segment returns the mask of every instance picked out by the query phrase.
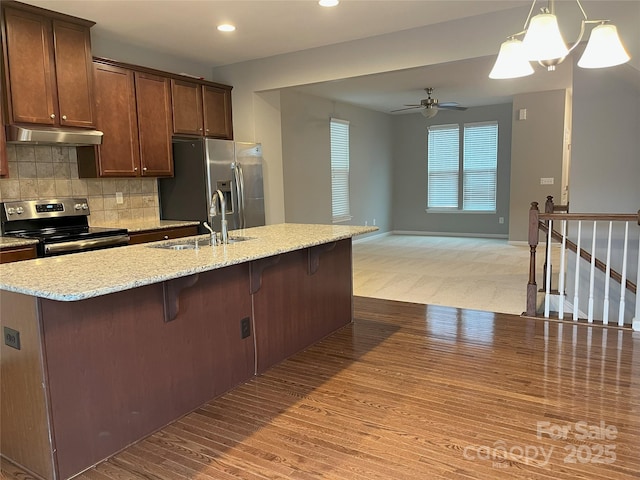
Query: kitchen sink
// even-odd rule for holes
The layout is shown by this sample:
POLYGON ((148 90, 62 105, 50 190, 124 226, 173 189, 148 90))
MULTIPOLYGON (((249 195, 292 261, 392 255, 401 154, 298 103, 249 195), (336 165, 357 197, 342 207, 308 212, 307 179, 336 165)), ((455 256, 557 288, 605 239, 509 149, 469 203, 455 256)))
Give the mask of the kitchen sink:
MULTIPOLYGON (((192 239, 177 243, 169 243, 165 242, 160 244, 149 245, 150 248, 156 248, 174 250, 192 250, 196 249, 196 239, 192 239)), ((254 239, 253 237, 230 236, 228 239, 228 243, 231 244, 242 242, 254 239)), ((211 246, 210 238, 203 239, 198 239, 197 244, 198 248, 211 246)))

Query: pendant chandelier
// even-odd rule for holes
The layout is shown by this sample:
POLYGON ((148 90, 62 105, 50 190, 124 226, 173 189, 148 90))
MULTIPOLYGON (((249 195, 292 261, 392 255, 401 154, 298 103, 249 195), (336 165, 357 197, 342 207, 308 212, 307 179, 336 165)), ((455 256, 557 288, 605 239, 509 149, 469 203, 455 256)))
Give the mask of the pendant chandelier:
POLYGON ((629 61, 630 57, 626 51, 618 35, 616 27, 607 20, 589 20, 579 0, 575 0, 583 16, 579 36, 573 45, 568 49, 559 29, 555 9, 554 0, 549 0, 547 7, 542 8, 542 13, 530 18, 537 0, 533 1, 522 31, 512 35, 502 44, 496 61, 489 77, 495 79, 517 78, 533 74, 534 70, 530 62, 535 61, 553 71, 581 41, 587 25, 598 24, 592 30, 586 47, 578 63, 579 68, 603 68, 621 64, 629 61), (522 41, 517 37, 523 37, 522 41))

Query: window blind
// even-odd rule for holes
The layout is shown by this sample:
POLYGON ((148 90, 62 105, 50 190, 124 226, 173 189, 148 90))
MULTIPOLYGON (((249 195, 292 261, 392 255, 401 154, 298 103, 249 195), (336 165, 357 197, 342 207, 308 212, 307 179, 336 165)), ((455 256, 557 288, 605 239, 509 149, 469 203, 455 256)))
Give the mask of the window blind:
POLYGON ((436 125, 428 128, 428 156, 427 160, 428 170, 428 190, 427 208, 458 208, 459 168, 460 163, 459 156, 459 127, 456 123, 452 125, 436 125))
POLYGON ((330 122, 331 156, 331 173, 332 195, 332 218, 334 223, 350 219, 349 186, 349 121, 332 118, 330 122))
POLYGON ((464 124, 463 171, 463 210, 484 211, 496 211, 497 159, 498 122, 464 124))

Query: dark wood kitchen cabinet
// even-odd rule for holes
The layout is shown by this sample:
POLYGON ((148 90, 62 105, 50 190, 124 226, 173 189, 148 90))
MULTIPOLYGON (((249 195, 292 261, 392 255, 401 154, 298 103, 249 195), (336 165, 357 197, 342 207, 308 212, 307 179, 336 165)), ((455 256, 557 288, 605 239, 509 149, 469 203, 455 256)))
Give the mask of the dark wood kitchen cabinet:
POLYGON ((136 98, 136 103, 138 115, 138 123, 142 176, 173 176, 172 146, 171 137, 172 129, 170 80, 168 78, 145 73, 135 72, 136 98))
POLYGON ((156 229, 132 232, 129 232, 130 240, 129 245, 152 242, 173 239, 198 235, 198 226, 186 226, 184 227, 179 227, 163 229, 156 229))
POLYGON ((352 279, 351 238, 335 242, 320 245, 254 261, 251 267, 256 350, 256 373, 262 373, 272 366, 311 345, 352 321, 352 279))
POLYGON ((104 132, 102 145, 95 147, 77 147, 79 177, 90 177, 147 176, 151 177, 170 176, 174 173, 171 146, 171 103, 169 78, 143 73, 113 64, 98 62, 94 62, 94 74, 96 85, 97 128, 104 132))
MULTIPOLYGON (((0 177, 8 176, 9 173, 8 168, 8 164, 7 149, 5 131, 5 126, 3 110, 0 105, 0 177)), ((2 97, 2 88, 0 85, 0 100, 2 97)))
POLYGON ((194 135, 225 139, 233 139, 231 99, 231 87, 204 84, 172 78, 171 82, 173 114, 173 133, 179 135, 194 135))
POLYGON ((25 260, 33 259, 37 258, 37 253, 35 245, 30 245, 26 246, 22 246, 6 247, 0 248, 0 264, 4 263, 8 263, 25 260))
POLYGON ((95 23, 20 3, 7 1, 2 3, 3 23, 2 36, 8 123, 37 124, 52 126, 94 127, 93 81, 91 63, 90 27, 95 23))
POLYGON ((251 297, 249 293, 249 264, 245 263, 80 301, 63 302, 0 291, 1 323, 20 332, 22 350, 17 350, 2 343, 3 381, 2 400, 2 411, 15 414, 3 416, 2 453, 16 463, 26 466, 40 477, 51 480, 70 478, 252 377, 254 373, 254 347, 252 335, 242 338, 241 324, 251 319, 251 297), (166 319, 167 301, 178 307, 176 317, 166 319))

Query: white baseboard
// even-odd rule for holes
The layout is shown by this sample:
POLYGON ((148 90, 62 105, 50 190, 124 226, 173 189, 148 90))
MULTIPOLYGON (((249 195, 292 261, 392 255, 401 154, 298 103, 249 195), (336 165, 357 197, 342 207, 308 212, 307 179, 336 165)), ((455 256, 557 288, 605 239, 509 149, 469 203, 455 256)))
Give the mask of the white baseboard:
POLYGON ((492 234, 470 233, 441 232, 412 231, 398 230, 393 230, 391 234, 398 235, 404 235, 427 236, 449 237, 482 238, 486 238, 507 239, 509 235, 501 234, 492 234))
POLYGON ((383 233, 378 233, 373 235, 369 235, 364 237, 356 237, 352 238, 352 243, 354 244, 367 242, 369 241, 381 239, 381 238, 392 235, 392 233, 390 232, 381 232, 383 233))

